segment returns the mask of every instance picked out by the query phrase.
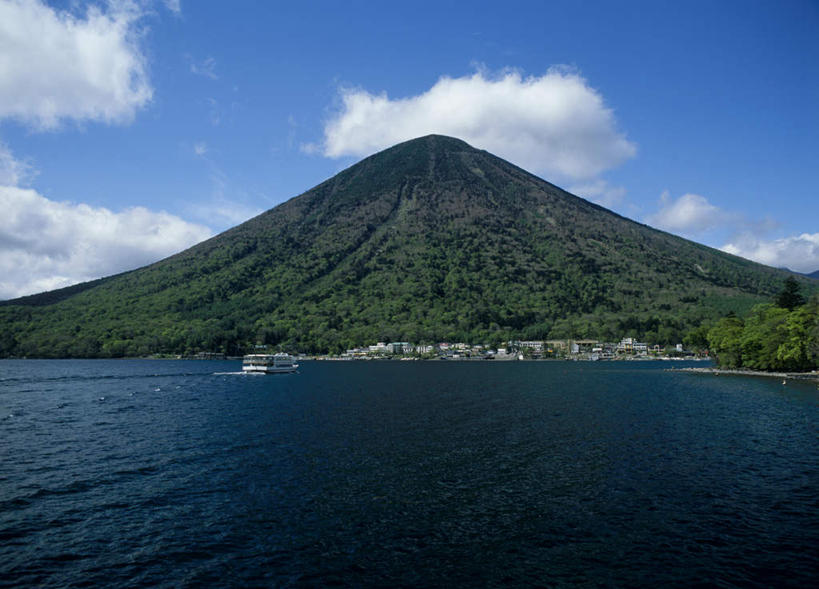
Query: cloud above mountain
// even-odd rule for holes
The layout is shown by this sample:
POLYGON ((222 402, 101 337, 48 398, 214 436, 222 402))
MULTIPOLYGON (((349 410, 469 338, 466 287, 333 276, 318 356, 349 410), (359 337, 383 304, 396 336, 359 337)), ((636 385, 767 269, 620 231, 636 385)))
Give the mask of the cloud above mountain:
POLYGON ((418 95, 404 98, 391 98, 384 92, 377 94, 358 88, 341 88, 340 93, 340 109, 326 122, 322 144, 305 146, 307 151, 318 151, 328 157, 365 156, 405 140, 434 133, 458 137, 479 148, 485 149, 522 167, 556 180, 587 181, 635 156, 636 146, 618 129, 613 111, 607 106, 601 94, 576 72, 561 68, 551 68, 545 75, 525 77, 515 70, 493 77, 482 71, 460 78, 441 77, 430 89, 418 95))
POLYGON ((776 239, 763 239, 750 233, 745 233, 721 248, 723 251, 775 267, 785 267, 799 272, 810 273, 819 270, 819 233, 809 234, 810 233, 776 239))
POLYGON ((612 209, 621 204, 626 194, 626 189, 621 186, 613 186, 603 179, 597 179, 588 183, 570 186, 569 191, 574 194, 582 197, 607 208, 612 209))
POLYGON ((18 120, 39 130, 54 129, 64 120, 83 121, 126 122, 132 119, 136 111, 148 103, 153 94, 147 70, 146 60, 139 46, 140 34, 138 23, 143 14, 141 4, 124 0, 108 2, 105 10, 91 4, 81 16, 65 11, 59 11, 38 0, 9 0, 0 4, 0 117, 18 120))
POLYGON ((661 195, 658 211, 646 216, 644 221, 655 227, 690 238, 695 238, 713 230, 719 230, 722 234, 730 236, 719 249, 735 255, 777 268, 784 267, 801 272, 812 272, 819 269, 819 234, 805 234, 775 238, 770 236, 779 226, 772 218, 756 222, 742 214, 725 210, 712 204, 708 199, 700 195, 689 193, 675 199, 666 191, 661 195))
POLYGON ((204 226, 191 223, 165 212, 154 212, 142 207, 131 207, 119 212, 83 204, 52 201, 33 190, 11 186, 0 186, 0 207, 5 215, 0 228, 0 299, 7 299, 61 287, 139 267, 180 251, 211 236, 211 230, 204 226))
MULTIPOLYGON (((140 46, 140 21, 150 8, 150 3, 127 0, 111 0, 102 7, 88 4, 83 13, 58 10, 39 0, 10 0, 0 2, 0 120, 15 120, 37 131, 61 130, 66 122, 116 124, 131 122, 137 111, 151 101, 153 94, 145 56, 140 46)), ((36 172, 29 162, 17 159, 5 144, 0 143, 0 208, 5 213, 0 228, 0 300, 62 287, 139 267, 172 254, 210 237, 213 233, 207 226, 191 223, 164 211, 156 212, 137 206, 116 212, 106 208, 49 199, 27 185, 36 172)), ((180 2, 168 2, 168 9, 178 12, 180 2)), ((207 150, 203 142, 196 152, 207 150)))
POLYGON ((646 217, 646 222, 654 227, 685 236, 695 236, 715 228, 737 220, 737 216, 729 213, 710 203, 707 198, 700 195, 688 193, 674 200, 668 192, 664 192, 660 198, 660 207, 656 212, 646 217))

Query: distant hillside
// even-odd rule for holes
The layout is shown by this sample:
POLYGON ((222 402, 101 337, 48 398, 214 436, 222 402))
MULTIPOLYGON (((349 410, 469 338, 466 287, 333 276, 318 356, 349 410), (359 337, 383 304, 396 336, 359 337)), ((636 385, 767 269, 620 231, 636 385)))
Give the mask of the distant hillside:
POLYGON ((819 280, 819 270, 818 270, 814 272, 806 275, 807 276, 811 278, 819 280))
POLYGON ((335 351, 380 340, 427 342, 450 340, 480 342, 567 337, 618 338, 628 334, 659 343, 677 343, 688 328, 732 310, 740 312, 778 291, 787 274, 639 224, 568 193, 495 156, 448 137, 428 136, 395 146, 366 159, 303 194, 197 246, 147 267, 82 287, 66 297, 19 299, 0 308, 0 354, 23 356, 113 356, 205 350, 240 353, 258 342, 305 352, 335 351))

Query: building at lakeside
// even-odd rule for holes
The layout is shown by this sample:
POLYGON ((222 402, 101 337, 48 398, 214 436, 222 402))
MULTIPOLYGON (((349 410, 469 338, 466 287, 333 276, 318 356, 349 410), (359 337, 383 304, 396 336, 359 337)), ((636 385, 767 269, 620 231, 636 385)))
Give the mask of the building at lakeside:
POLYGON ((508 357, 533 358, 600 359, 607 360, 619 358, 642 357, 693 356, 693 352, 683 350, 682 344, 666 347, 639 342, 635 338, 625 337, 618 342, 603 342, 591 339, 532 340, 510 341, 496 349, 486 344, 477 344, 441 342, 437 344, 415 344, 411 342, 379 342, 375 344, 349 349, 341 356, 352 359, 369 359, 378 358, 439 356, 443 358, 504 358, 508 357))
POLYGON ((622 338, 616 347, 616 352, 620 354, 633 355, 647 355, 649 347, 647 343, 637 342, 634 338, 628 337, 626 338, 622 338))
POLYGON ((379 342, 374 345, 370 345, 368 348, 370 354, 375 355, 380 354, 384 354, 388 353, 387 344, 383 342, 379 342))
POLYGON ((394 355, 407 354, 412 354, 415 350, 415 346, 407 342, 393 342, 386 345, 387 352, 394 355))

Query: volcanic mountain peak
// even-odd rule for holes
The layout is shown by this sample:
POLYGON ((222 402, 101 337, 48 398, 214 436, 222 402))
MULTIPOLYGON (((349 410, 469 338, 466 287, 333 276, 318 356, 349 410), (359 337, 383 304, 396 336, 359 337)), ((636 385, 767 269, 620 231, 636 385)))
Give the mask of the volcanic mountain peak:
POLYGON ((4 340, 0 341, 0 355, 107 356, 206 351, 242 352, 258 343, 304 351, 336 351, 374 341, 490 341, 576 337, 614 338, 632 334, 656 343, 677 343, 687 329, 730 309, 740 311, 778 291, 785 273, 638 224, 575 196, 495 156, 450 137, 431 135, 402 143, 367 158, 303 194, 193 248, 152 265, 80 288, 8 302, 0 311, 4 340))
POLYGON ((589 213, 602 212, 621 219, 618 215, 577 197, 485 151, 479 150, 458 139, 439 135, 429 135, 402 143, 368 157, 304 194, 265 214, 265 216, 286 215, 290 220, 305 223, 358 222, 367 216, 367 222, 406 220, 408 215, 419 215, 422 222, 436 224, 436 217, 474 221, 479 216, 490 224, 498 218, 525 220, 534 214, 546 218, 551 225, 556 225, 561 214, 569 212, 569 222, 579 210, 589 213), (385 218, 378 217, 377 212, 390 212, 385 218))

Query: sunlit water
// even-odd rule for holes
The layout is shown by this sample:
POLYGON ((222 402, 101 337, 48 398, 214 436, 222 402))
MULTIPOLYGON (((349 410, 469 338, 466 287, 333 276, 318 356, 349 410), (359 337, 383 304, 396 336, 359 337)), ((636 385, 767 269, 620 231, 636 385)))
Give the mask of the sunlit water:
POLYGON ((134 361, 0 361, 0 586, 406 586, 600 586, 815 586, 819 572, 819 395, 815 384, 666 372, 670 363, 434 363, 303 363, 298 375, 236 375, 240 362, 134 361))

